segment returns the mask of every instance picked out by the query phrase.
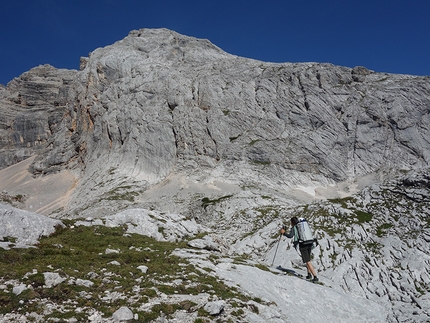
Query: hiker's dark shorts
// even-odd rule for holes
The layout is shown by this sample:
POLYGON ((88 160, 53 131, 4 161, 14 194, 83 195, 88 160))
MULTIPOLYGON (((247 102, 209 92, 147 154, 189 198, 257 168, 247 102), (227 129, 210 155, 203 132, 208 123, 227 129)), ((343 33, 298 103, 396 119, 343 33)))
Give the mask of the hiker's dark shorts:
POLYGON ((311 260, 312 244, 308 245, 301 246, 299 247, 303 262, 306 263, 310 261, 311 260))

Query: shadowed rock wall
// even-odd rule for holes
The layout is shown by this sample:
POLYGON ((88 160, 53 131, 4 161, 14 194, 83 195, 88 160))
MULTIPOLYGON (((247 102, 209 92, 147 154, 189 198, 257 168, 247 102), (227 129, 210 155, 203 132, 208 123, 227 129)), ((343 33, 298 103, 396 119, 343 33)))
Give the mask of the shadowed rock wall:
MULTIPOLYGON (((44 65, 32 69, 11 81, 0 93, 0 169, 21 161, 39 152, 52 143, 53 136, 65 131, 61 123, 67 112, 67 105, 74 103, 73 83, 77 71, 60 70, 48 65, 44 65)), ((51 164, 68 162, 68 158, 61 159, 51 160, 51 164)))

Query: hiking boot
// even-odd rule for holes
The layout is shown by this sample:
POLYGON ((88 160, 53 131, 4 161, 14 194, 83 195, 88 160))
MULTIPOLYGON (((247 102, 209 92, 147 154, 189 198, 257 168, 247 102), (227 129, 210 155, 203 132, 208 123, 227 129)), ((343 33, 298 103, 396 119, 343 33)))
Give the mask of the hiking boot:
POLYGON ((310 274, 309 273, 306 277, 307 280, 311 280, 312 279, 312 275, 310 274))
POLYGON ((315 276, 312 280, 312 282, 318 282, 319 281, 317 277, 315 276))

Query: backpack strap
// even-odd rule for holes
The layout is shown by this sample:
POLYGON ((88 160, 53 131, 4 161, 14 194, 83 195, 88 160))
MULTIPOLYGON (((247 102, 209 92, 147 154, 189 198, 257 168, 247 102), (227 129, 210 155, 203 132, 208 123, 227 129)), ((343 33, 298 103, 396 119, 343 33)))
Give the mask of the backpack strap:
POLYGON ((297 247, 299 243, 299 237, 298 230, 295 224, 293 227, 293 244, 295 249, 297 250, 297 247))

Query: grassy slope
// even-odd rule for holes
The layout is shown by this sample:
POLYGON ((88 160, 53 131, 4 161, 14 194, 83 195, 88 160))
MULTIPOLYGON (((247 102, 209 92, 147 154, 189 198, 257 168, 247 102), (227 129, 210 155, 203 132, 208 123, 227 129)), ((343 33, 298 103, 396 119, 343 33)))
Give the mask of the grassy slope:
POLYGON ((139 306, 162 294, 171 295, 176 294, 195 295, 205 292, 225 300, 233 299, 245 301, 249 299, 242 295, 233 287, 228 287, 209 272, 195 267, 186 260, 172 255, 173 249, 186 247, 187 241, 177 243, 159 242, 145 236, 134 234, 126 234, 123 227, 111 228, 100 226, 89 227, 81 226, 75 227, 71 221, 63 228, 58 228, 55 234, 46 238, 42 238, 37 248, 0 250, 0 283, 6 285, 6 289, 0 291, 0 313, 33 313, 44 314, 44 304, 50 303, 54 304, 55 311, 45 316, 63 319, 74 317, 79 320, 86 319, 89 309, 96 309, 109 318, 120 306, 127 306, 139 315, 139 322, 147 322, 159 316, 160 312, 171 314, 179 309, 198 312, 198 317, 208 315, 189 300, 174 304, 160 304, 152 306, 151 311, 142 311, 139 306), (66 279, 63 283, 51 288, 45 287, 44 272, 56 272, 66 279), (33 286, 18 295, 12 294, 13 280, 33 286), (95 284, 89 288, 74 283, 77 279, 90 280, 95 284), (145 275, 137 267, 143 265, 148 266, 148 271, 145 275), (118 253, 106 253, 106 249, 118 250, 118 253), (114 298, 105 297, 114 293, 121 296, 114 298), (81 314, 74 311, 78 307, 82 308, 81 314), (120 265, 108 264, 116 260, 120 265))

